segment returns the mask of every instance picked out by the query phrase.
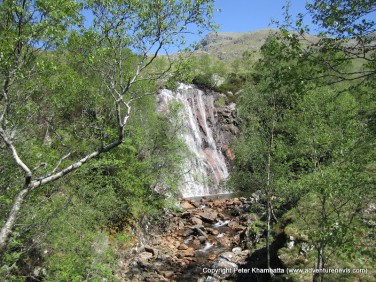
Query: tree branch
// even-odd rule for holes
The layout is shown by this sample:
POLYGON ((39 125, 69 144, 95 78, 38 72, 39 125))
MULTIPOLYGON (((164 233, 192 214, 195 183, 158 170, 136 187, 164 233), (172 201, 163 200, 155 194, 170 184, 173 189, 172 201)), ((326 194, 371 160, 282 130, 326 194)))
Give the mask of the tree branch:
POLYGON ((21 159, 18 154, 17 151, 12 142, 8 137, 6 133, 2 127, 0 127, 0 136, 3 140, 9 149, 11 150, 13 159, 14 159, 18 166, 24 171, 25 175, 25 180, 26 184, 29 184, 31 180, 32 174, 31 170, 28 167, 21 159))

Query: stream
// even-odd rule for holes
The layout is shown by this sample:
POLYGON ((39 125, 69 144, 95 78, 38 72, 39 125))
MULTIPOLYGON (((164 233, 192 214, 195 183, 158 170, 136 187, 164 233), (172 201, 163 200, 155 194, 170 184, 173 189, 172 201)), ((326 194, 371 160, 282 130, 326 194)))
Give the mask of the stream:
POLYGON ((121 268, 119 275, 120 281, 231 281, 235 281, 250 254, 246 247, 245 240, 248 226, 256 219, 254 215, 249 214, 250 205, 256 200, 252 197, 248 198, 243 197, 237 198, 209 199, 204 197, 199 200, 181 200, 181 213, 174 213, 166 214, 164 218, 167 224, 167 229, 160 233, 150 231, 144 243, 135 250, 121 268))

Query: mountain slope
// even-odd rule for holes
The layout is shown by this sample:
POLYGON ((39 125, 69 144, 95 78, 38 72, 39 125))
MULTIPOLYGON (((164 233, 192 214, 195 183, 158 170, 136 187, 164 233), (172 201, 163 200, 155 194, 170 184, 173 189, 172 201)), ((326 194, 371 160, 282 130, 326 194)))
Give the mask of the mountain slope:
POLYGON ((211 54, 221 59, 228 59, 232 57, 238 57, 242 55, 244 51, 259 51, 261 47, 265 42, 269 35, 278 32, 278 29, 265 29, 252 32, 225 32, 211 33, 207 35, 204 39, 199 42, 196 48, 197 51, 211 54))

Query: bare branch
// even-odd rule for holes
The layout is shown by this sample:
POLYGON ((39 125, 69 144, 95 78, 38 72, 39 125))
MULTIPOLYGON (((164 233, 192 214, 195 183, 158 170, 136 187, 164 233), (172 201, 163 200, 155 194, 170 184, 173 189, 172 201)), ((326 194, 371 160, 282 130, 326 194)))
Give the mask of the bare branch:
POLYGON ((119 139, 120 140, 115 141, 104 147, 87 155, 83 158, 58 172, 48 176, 46 176, 37 180, 32 181, 30 185, 32 190, 39 187, 50 182, 58 179, 67 174, 76 170, 82 166, 84 164, 103 153, 107 152, 121 144, 124 141, 119 139))
POLYGON ((71 152, 68 152, 66 155, 59 159, 59 160, 56 166, 55 167, 48 176, 49 176, 55 173, 58 168, 62 162, 64 160, 68 158, 71 154, 71 152))
POLYGON ((25 179, 26 183, 29 183, 31 180, 32 173, 31 171, 26 164, 22 161, 17 152, 17 151, 12 142, 8 137, 6 133, 2 127, 0 127, 0 136, 3 140, 9 149, 11 150, 13 159, 14 159, 18 166, 24 171, 25 175, 25 179))

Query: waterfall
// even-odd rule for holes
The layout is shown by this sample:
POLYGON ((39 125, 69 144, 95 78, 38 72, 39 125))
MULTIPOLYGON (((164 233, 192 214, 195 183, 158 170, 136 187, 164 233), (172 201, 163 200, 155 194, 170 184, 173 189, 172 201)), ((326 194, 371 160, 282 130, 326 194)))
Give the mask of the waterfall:
POLYGON ((173 101, 180 102, 183 106, 182 117, 184 126, 184 130, 180 133, 191 153, 189 159, 185 162, 180 192, 184 198, 189 197, 201 196, 220 193, 228 193, 221 187, 221 183, 227 179, 228 175, 228 171, 224 155, 220 149, 219 133, 215 134, 214 130, 217 125, 216 114, 214 104, 214 97, 193 86, 184 84, 180 84, 176 91, 165 89, 160 90, 158 96, 158 106, 160 111, 167 111, 169 102, 173 101))

